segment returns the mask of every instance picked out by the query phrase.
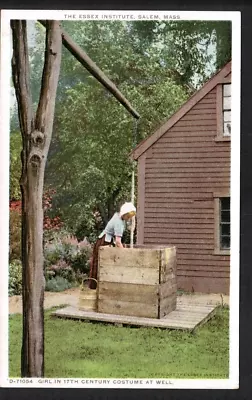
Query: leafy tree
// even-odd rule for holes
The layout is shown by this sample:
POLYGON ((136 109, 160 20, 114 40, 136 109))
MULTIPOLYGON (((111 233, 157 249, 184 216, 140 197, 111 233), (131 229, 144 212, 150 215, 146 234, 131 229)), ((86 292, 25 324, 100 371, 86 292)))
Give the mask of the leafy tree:
POLYGON ((225 65, 231 58, 231 21, 178 21, 144 21, 132 22, 132 28, 135 35, 135 40, 142 50, 150 43, 161 46, 163 56, 167 66, 173 73, 179 83, 195 86, 195 77, 197 82, 196 87, 200 86, 209 76, 225 65), (206 65, 212 66, 206 69, 206 65))
MULTIPOLYGON (((83 67, 67 50, 63 48, 54 124, 53 137, 49 152, 45 180, 46 186, 58 189, 53 199, 53 207, 55 214, 60 216, 67 226, 81 238, 89 233, 91 239, 100 231, 116 208, 125 200, 129 199, 132 167, 129 156, 133 143, 133 119, 127 112, 83 67)), ((230 58, 231 46, 230 34, 231 30, 229 21, 132 21, 128 22, 114 21, 82 21, 74 22, 64 21, 62 25, 70 35, 87 53, 92 59, 119 88, 141 115, 136 138, 137 142, 148 135, 177 110, 182 103, 213 73, 230 58)), ((44 51, 44 28, 36 23, 36 47, 30 48, 31 74, 31 89, 36 108, 42 71, 41 55, 44 51)))
MULTIPOLYGON (((57 114, 57 130, 48 164, 47 175, 47 184, 56 185, 58 195, 55 199, 54 206, 70 228, 81 232, 84 225, 86 233, 92 231, 96 226, 98 231, 108 220, 119 205, 130 197, 132 167, 129 156, 133 143, 133 119, 117 101, 99 84, 93 78, 86 76, 84 80, 65 92, 65 99, 58 105, 57 114), (96 210, 101 218, 101 223, 97 225, 96 210)), ((104 72, 112 79, 141 115, 138 131, 138 141, 145 137, 165 119, 171 115, 188 97, 186 91, 167 75, 167 71, 160 62, 158 52, 150 47, 146 53, 136 52, 131 41, 131 33, 126 25, 119 22, 108 23, 101 22, 82 24, 83 36, 87 44, 81 47, 87 48, 92 42, 92 48, 88 53, 97 63, 104 72)), ((78 31, 79 43, 81 36, 81 27, 78 31)))

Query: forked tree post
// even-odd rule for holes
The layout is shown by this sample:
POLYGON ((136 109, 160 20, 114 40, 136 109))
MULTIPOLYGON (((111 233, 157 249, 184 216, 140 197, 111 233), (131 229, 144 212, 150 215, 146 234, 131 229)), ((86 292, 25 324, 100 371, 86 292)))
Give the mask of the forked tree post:
POLYGON ((23 303, 23 335, 21 361, 21 376, 26 377, 44 377, 44 312, 43 308, 45 283, 43 256, 43 214, 42 201, 45 167, 52 134, 56 94, 58 83, 61 60, 62 43, 60 25, 58 21, 46 21, 46 44, 44 66, 41 84, 40 98, 36 114, 33 112, 29 78, 30 78, 29 67, 26 21, 12 20, 11 23, 13 42, 12 73, 18 106, 19 118, 23 146, 21 155, 22 163, 22 173, 20 182, 22 198, 22 249, 23 283, 22 297, 23 303))

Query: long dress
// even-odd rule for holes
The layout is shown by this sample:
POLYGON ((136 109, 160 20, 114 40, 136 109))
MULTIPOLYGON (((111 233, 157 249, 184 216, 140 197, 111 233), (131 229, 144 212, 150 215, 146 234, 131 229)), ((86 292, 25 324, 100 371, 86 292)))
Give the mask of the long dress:
MULTIPOLYGON (((102 246, 110 245, 112 244, 112 240, 111 242, 106 242, 105 239, 105 235, 106 237, 105 233, 101 238, 98 238, 94 245, 93 250, 92 256, 90 262, 90 271, 89 278, 93 278, 97 280, 98 268, 98 263, 99 247, 102 246)), ((90 279, 89 282, 89 288, 92 289, 96 289, 97 284, 96 283, 94 280, 90 279)))

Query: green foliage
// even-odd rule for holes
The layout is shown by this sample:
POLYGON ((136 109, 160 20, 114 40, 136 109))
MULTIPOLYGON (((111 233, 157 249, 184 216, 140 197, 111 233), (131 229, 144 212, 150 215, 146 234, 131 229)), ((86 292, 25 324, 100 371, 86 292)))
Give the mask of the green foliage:
POLYGON ((65 278, 61 276, 57 276, 52 278, 51 279, 46 281, 46 285, 45 289, 46 291, 57 292, 61 292, 70 288, 74 285, 65 278))
POLYGON ((46 280, 47 282, 58 277, 61 277, 65 279, 69 282, 74 282, 76 281, 76 277, 74 271, 71 266, 66 263, 66 261, 60 259, 55 264, 49 265, 51 266, 46 269, 46 280))
POLYGON ((9 287, 8 292, 9 290, 9 296, 18 295, 22 294, 22 266, 21 261, 17 260, 13 260, 9 265, 9 287))
MULTIPOLYGON (((49 153, 45 178, 46 188, 52 188, 57 190, 49 217, 60 217, 67 229, 80 239, 86 236, 92 243, 121 203, 130 199, 132 166, 129 155, 133 145, 152 133, 155 129, 172 115, 204 81, 230 58, 231 48, 230 31, 230 21, 82 21, 75 22, 63 21, 62 25, 71 36, 87 53, 102 70, 117 86, 141 116, 136 137, 133 131, 133 118, 103 86, 63 47, 63 55, 57 95, 53 137, 49 153)), ((38 101, 42 70, 41 56, 44 52, 45 30, 37 23, 36 47, 31 47, 29 51, 31 66, 31 85, 34 107, 38 101)))
MULTIPOLYGON (((58 284, 57 278, 64 278, 69 283, 70 287, 78 282, 81 282, 83 274, 87 274, 89 270, 89 261, 92 250, 91 246, 86 239, 79 241, 63 229, 56 231, 47 232, 44 238, 45 239, 44 250, 44 259, 46 283, 46 290, 57 290, 58 284)), ((58 286, 63 290, 67 288, 64 284, 58 286)))
POLYGON ((218 23, 220 24, 216 24, 214 30, 214 40, 216 44, 216 68, 217 70, 223 67, 224 64, 228 62, 231 58, 231 54, 232 32, 232 22, 230 21, 222 21, 218 23))
POLYGON ((9 227, 10 225, 9 234, 9 258, 10 262, 17 259, 21 261, 21 216, 19 212, 14 210, 10 210, 10 216, 9 227))
POLYGON ((81 276, 84 274, 88 274, 90 268, 89 263, 90 258, 92 253, 92 251, 91 247, 87 246, 83 247, 81 247, 75 256, 72 260, 72 268, 81 276))
POLYGON ((50 241, 46 242, 44 247, 45 269, 46 279, 49 280, 58 276, 65 278, 70 282, 80 281, 83 274, 87 274, 89 270, 89 261, 92 252, 92 248, 88 241, 85 239, 79 242, 76 238, 62 231, 57 233, 50 241))
POLYGON ((17 131, 15 131, 11 133, 10 138, 10 199, 15 199, 16 200, 20 199, 21 196, 20 187, 19 181, 21 176, 21 160, 20 156, 22 147, 22 142, 21 133, 17 131))
POLYGON ((51 243, 46 245, 44 249, 44 253, 45 263, 46 266, 50 266, 56 264, 58 260, 64 259, 64 255, 65 255, 63 246, 60 241, 55 243, 51 243))
MULTIPOLYGON (((45 328, 46 332, 45 355, 45 376, 49 378, 60 377, 78 378, 82 376, 84 370, 86 378, 137 378, 218 379, 227 379, 229 372, 229 309, 219 308, 217 315, 196 331, 194 335, 184 331, 149 328, 144 328, 118 327, 102 323, 97 324, 70 320, 52 319, 50 311, 45 313, 45 328)), ((10 316, 10 346, 9 350, 10 364, 10 377, 20 377, 20 364, 16 354, 20 354, 21 344, 21 315, 10 316)))
MULTIPOLYGON (((46 182, 58 189, 54 202, 54 208, 69 229, 75 233, 82 232, 92 241, 108 220, 124 201, 130 198, 132 166, 129 157, 133 142, 133 119, 117 101, 99 84, 85 72, 75 59, 65 59, 62 70, 70 65, 80 79, 75 85, 65 91, 65 98, 58 104, 56 130, 47 166, 46 182)), ((138 128, 137 142, 159 126, 161 122, 173 114, 188 96, 182 86, 177 85, 160 63, 159 55, 151 46, 146 54, 135 51, 127 25, 117 22, 92 22, 64 24, 73 37, 88 53, 105 73, 112 79, 141 115, 141 119, 138 128)))
POLYGON ((135 40, 138 46, 143 49, 151 43, 161 48, 162 57, 168 68, 172 71, 177 82, 195 87, 200 85, 214 73, 225 65, 231 58, 231 34, 232 30, 230 21, 182 21, 145 21, 131 22, 135 40))

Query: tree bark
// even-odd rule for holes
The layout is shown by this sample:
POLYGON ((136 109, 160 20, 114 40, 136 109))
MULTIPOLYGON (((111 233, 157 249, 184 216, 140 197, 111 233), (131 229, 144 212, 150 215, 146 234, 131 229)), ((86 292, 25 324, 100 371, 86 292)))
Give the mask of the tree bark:
POLYGON ((23 283, 22 297, 23 301, 23 335, 21 359, 21 376, 26 377, 39 377, 44 376, 44 313, 43 309, 45 284, 43 254, 43 214, 42 201, 45 166, 52 134, 55 103, 61 59, 61 34, 59 21, 47 21, 46 28, 46 42, 45 59, 41 87, 40 98, 36 116, 33 114, 29 80, 29 65, 27 39, 26 22, 14 19, 11 23, 13 35, 13 48, 12 69, 14 85, 18 104, 20 126, 23 142, 22 157, 22 174, 20 182, 22 197, 22 249, 23 283))

